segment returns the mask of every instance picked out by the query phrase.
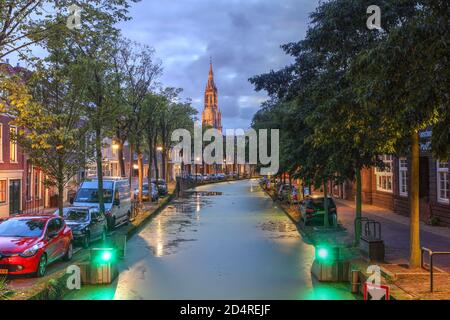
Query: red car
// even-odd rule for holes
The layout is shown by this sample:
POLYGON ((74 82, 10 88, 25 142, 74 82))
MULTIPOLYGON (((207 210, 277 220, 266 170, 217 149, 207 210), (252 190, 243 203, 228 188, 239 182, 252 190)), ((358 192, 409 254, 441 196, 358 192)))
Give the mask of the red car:
POLYGON ((0 275, 14 275, 34 273, 36 276, 41 277, 45 274, 47 265, 61 258, 68 260, 72 259, 73 250, 72 243, 73 237, 70 229, 61 218, 54 215, 44 215, 34 216, 22 215, 20 216, 12 217, 0 223, 0 275))

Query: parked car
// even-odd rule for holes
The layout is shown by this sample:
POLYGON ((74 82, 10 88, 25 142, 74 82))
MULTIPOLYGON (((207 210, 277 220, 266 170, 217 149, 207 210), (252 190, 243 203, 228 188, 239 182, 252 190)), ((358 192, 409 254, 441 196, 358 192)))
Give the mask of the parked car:
MULTIPOLYGON (((142 200, 145 201, 157 201, 159 197, 159 194, 157 186, 156 187, 155 183, 151 183, 151 187, 149 189, 149 184, 147 183, 143 183, 143 189, 142 200)), ((134 199, 137 199, 139 195, 139 189, 135 189, 134 195, 134 199)))
POLYGON ((203 175, 203 181, 209 181, 209 175, 203 175))
POLYGON ((106 241, 107 227, 106 217, 99 212, 98 208, 94 206, 95 207, 73 207, 65 208, 64 213, 64 219, 67 225, 72 231, 73 237, 75 242, 81 244, 84 248, 88 248, 91 242, 98 240, 106 241))
MULTIPOLYGON (((319 226, 324 224, 324 213, 325 215, 324 206, 324 197, 316 197, 309 197, 305 200, 301 201, 299 209, 301 214, 301 218, 302 222, 306 225, 315 225, 319 226)), ((337 211, 336 206, 334 200, 328 196, 329 222, 331 226, 337 219, 337 211)))
MULTIPOLYGON (((119 178, 117 179, 112 178, 103 180, 103 190, 104 188, 103 196, 105 208, 105 215, 107 219, 108 227, 111 230, 123 223, 127 223, 131 214, 131 197, 130 186, 128 180, 119 178)), ((94 178, 91 180, 83 182, 76 195, 75 199, 72 204, 77 207, 85 207, 98 206, 98 180, 94 178)))
POLYGON ((288 184, 283 184, 279 187, 278 194, 278 199, 281 201, 288 201, 291 203, 298 203, 298 191, 296 187, 288 184))
POLYGON ((216 175, 218 180, 225 180, 226 179, 226 175, 223 173, 219 173, 216 175))
POLYGON ((63 219, 54 215, 19 215, 21 216, 12 217, 0 223, 0 274, 18 275, 27 274, 34 274, 39 277, 45 275, 47 266, 61 258, 65 260, 71 260, 73 253, 73 249, 72 242, 73 238, 71 229, 66 224, 63 219))
POLYGON ((199 182, 203 182, 203 175, 199 173, 195 174, 193 176, 194 181, 199 182))
MULTIPOLYGON (((156 185, 160 196, 164 196, 167 195, 168 191, 166 181, 163 179, 158 179, 157 182, 154 178, 152 181, 152 183, 155 183, 156 185)), ((193 177, 190 177, 191 181, 194 177, 195 180, 195 177, 191 176, 193 177)))

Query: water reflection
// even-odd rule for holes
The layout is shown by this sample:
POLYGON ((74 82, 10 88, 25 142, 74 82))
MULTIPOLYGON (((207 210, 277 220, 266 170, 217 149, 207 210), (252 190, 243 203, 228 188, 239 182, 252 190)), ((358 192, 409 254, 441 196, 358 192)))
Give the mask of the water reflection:
POLYGON ((200 223, 200 213, 203 207, 211 203, 204 194, 213 195, 217 195, 222 194, 217 192, 197 193, 192 192, 175 201, 169 206, 159 215, 154 219, 154 223, 150 224, 147 228, 142 231, 142 237, 145 241, 155 257, 161 257, 177 253, 181 244, 198 240, 192 237, 186 238, 183 234, 195 234, 200 223))

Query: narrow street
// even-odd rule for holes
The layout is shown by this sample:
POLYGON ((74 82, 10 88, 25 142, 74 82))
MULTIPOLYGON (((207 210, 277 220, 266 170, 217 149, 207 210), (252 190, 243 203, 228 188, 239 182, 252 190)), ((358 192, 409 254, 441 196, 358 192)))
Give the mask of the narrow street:
POLYGON ((66 297, 68 299, 354 299, 345 285, 317 283, 311 276, 310 268, 314 258, 314 248, 303 241, 295 226, 288 218, 259 187, 256 181, 239 181, 203 186, 198 188, 183 199, 177 200, 156 217, 138 234, 129 240, 126 259, 119 266, 120 274, 117 280, 110 286, 85 286, 66 297))

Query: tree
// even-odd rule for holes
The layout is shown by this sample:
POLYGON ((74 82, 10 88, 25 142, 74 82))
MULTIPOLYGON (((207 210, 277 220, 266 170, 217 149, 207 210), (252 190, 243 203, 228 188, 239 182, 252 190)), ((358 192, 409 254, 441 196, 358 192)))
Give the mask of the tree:
POLYGON ((410 267, 420 267, 419 180, 419 131, 433 125, 432 152, 437 159, 450 156, 449 143, 449 97, 448 93, 449 83, 449 44, 450 38, 448 26, 448 1, 416 1, 414 8, 414 15, 395 26, 388 36, 376 46, 360 53, 352 64, 352 79, 359 99, 368 105, 377 105, 379 120, 393 124, 387 128, 397 137, 390 142, 395 144, 397 153, 409 153, 411 161, 410 188, 410 267))
POLYGON ((73 84, 83 93, 83 106, 95 137, 95 158, 97 169, 99 210, 105 212, 103 195, 102 144, 104 138, 113 134, 113 124, 116 120, 118 108, 114 100, 116 80, 112 58, 116 49, 115 45, 119 39, 119 32, 115 27, 116 23, 128 19, 127 14, 128 3, 124 0, 110 2, 94 1, 83 4, 82 9, 87 14, 83 17, 80 29, 72 30, 65 28, 56 39, 60 45, 67 53, 67 63, 73 84))
MULTIPOLYGON (((130 134, 134 134, 136 143, 135 150, 142 155, 141 144, 141 136, 144 131, 142 117, 143 103, 149 91, 154 90, 157 78, 160 76, 162 71, 160 63, 154 61, 154 50, 148 47, 126 39, 122 38, 116 45, 116 50, 113 57, 115 72, 117 77, 116 86, 117 101, 118 106, 121 110, 116 122, 116 138, 119 144, 119 151, 123 150, 123 144, 129 138, 130 134)), ((125 175, 123 156, 123 152, 120 162, 122 176, 125 175)), ((142 177, 142 173, 140 169, 140 177, 142 177)))
MULTIPOLYGON (((282 46, 284 50, 295 58, 295 63, 279 71, 266 74, 251 79, 257 90, 264 89, 272 96, 282 102, 291 102, 294 111, 284 120, 288 122, 293 117, 302 124, 300 143, 295 141, 295 134, 287 139, 291 152, 285 152, 285 158, 291 169, 296 170, 301 177, 318 185, 330 180, 356 179, 357 190, 356 195, 356 218, 361 217, 361 181, 360 172, 362 168, 380 165, 376 155, 393 152, 393 133, 385 128, 390 124, 378 120, 376 106, 363 103, 355 93, 352 81, 348 76, 349 67, 353 59, 361 52, 383 40, 395 26, 399 24, 413 12, 414 3, 398 1, 383 8, 383 32, 371 31, 366 28, 364 12, 370 3, 366 1, 335 0, 322 3, 311 16, 311 24, 304 40, 282 46), (303 152, 292 152, 301 144, 303 152), (295 154, 298 156, 297 160, 290 156, 295 154), (295 114, 302 115, 300 119, 295 114)), ((361 230, 359 223, 355 233, 355 239, 358 243, 361 230)), ((287 130, 290 126, 282 126, 287 130)))
POLYGON ((47 178, 47 185, 56 185, 58 190, 58 202, 59 214, 63 216, 63 195, 64 187, 83 166, 90 155, 89 146, 85 145, 88 129, 83 117, 79 92, 73 91, 73 87, 63 70, 59 66, 57 53, 53 53, 48 59, 49 64, 45 67, 41 66, 28 81, 27 87, 24 82, 16 81, 17 87, 9 91, 9 102, 6 111, 13 117, 12 124, 20 128, 16 137, 19 144, 35 165, 42 169, 47 178))
POLYGON ((179 102, 179 95, 183 89, 171 88, 166 88, 160 93, 164 99, 158 114, 158 124, 162 146, 162 177, 166 180, 168 180, 167 167, 169 151, 172 146, 171 135, 175 129, 186 128, 193 128, 193 118, 197 111, 191 106, 190 101, 184 102, 179 102))
POLYGON ((155 179, 159 179, 158 164, 157 157, 158 125, 158 115, 164 106, 166 102, 165 98, 163 96, 153 93, 148 93, 143 103, 143 112, 142 116, 144 123, 143 125, 146 144, 146 148, 148 153, 149 164, 148 177, 148 183, 150 187, 152 180, 151 168, 153 163, 155 167, 155 179))

